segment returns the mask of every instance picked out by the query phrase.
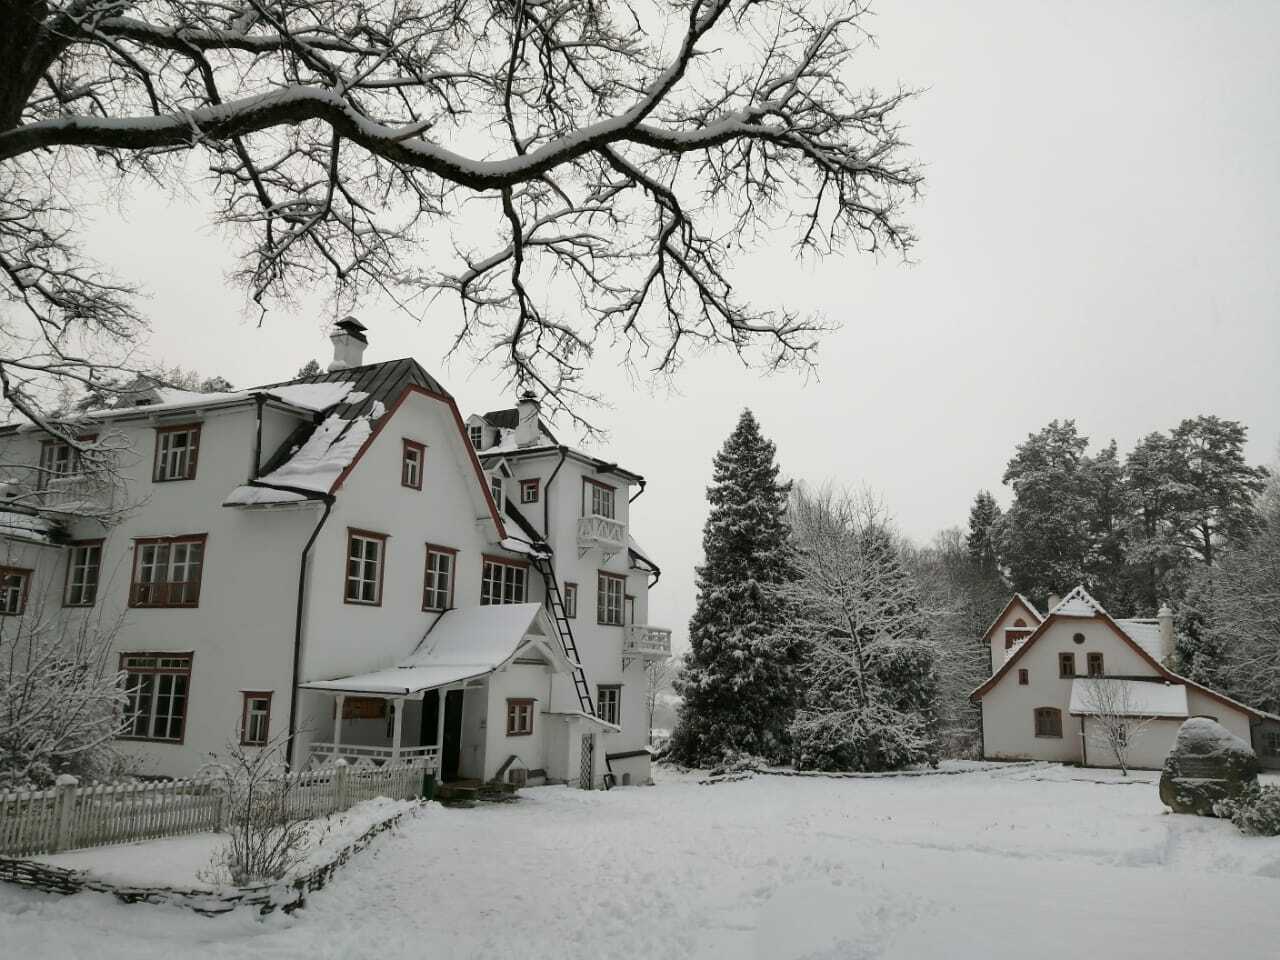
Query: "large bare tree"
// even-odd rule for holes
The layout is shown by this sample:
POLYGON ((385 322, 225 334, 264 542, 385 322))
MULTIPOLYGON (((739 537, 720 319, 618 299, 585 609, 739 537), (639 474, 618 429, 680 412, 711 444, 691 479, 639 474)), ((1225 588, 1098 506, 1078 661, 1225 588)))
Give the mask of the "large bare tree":
POLYGON ((25 414, 40 419, 39 393, 50 377, 92 381, 105 343, 126 348, 144 326, 132 282, 93 262, 79 243, 76 187, 92 175, 112 186, 142 176, 164 191, 189 185, 192 153, 206 166, 216 218, 239 236, 243 284, 262 307, 323 279, 344 305, 372 293, 387 295, 417 316, 441 293, 460 305, 456 344, 480 356, 497 356, 518 384, 543 388, 555 406, 573 408, 586 391, 582 375, 596 345, 617 344, 634 370, 669 374, 692 349, 720 344, 769 367, 810 363, 823 322, 780 307, 755 307, 734 290, 732 263, 742 245, 792 243, 821 254, 845 247, 906 250, 913 239, 899 212, 921 180, 900 139, 897 116, 908 91, 881 92, 856 86, 849 61, 866 38, 862 0, 0 0, 0 286, 5 302, 0 369, 5 397, 25 414))

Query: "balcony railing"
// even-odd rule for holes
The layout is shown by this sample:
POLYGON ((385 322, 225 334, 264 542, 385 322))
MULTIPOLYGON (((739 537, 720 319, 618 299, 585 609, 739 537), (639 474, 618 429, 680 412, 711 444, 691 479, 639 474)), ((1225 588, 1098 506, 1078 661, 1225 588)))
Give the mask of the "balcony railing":
POLYGON ((614 519, 597 515, 588 515, 580 518, 578 522, 577 540, 580 557, 593 548, 599 548, 604 554, 611 555, 619 552, 626 546, 626 528, 624 523, 614 519))
POLYGON ((316 742, 310 745, 308 760, 310 766, 327 764, 341 758, 352 766, 383 766, 387 764, 406 763, 425 761, 425 770, 430 771, 438 769, 439 747, 435 745, 421 746, 402 746, 398 748, 341 743, 316 742))
POLYGON ((114 506, 115 490, 112 484, 104 478, 81 474, 48 477, 40 494, 40 500, 43 507, 48 510, 73 514, 97 515, 111 511, 114 506))
POLYGON ((669 658, 671 654, 671 633, 669 629, 644 625, 632 625, 625 628, 622 651, 623 659, 657 660, 669 658))

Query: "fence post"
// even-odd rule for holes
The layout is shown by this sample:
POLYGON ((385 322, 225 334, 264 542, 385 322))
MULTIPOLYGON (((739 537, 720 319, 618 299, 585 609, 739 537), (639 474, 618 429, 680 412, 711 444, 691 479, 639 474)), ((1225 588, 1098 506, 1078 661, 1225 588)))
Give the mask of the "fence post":
POLYGON ((57 795, 57 814, 56 829, 53 848, 55 852, 66 849, 73 844, 72 828, 78 782, 75 776, 68 774, 63 774, 58 776, 55 782, 57 795))
POLYGON ((347 806, 345 802, 347 791, 348 765, 344 759, 338 758, 334 765, 336 769, 335 780, 335 793, 334 812, 345 810, 347 806))

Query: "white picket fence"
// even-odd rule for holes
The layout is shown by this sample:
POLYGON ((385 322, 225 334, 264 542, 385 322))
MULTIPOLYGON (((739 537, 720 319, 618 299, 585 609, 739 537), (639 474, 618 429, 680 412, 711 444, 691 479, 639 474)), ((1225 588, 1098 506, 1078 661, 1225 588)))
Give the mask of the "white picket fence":
MULTIPOLYGON (((0 793, 0 855, 17 856, 46 853, 221 829, 232 814, 218 781, 197 778, 124 784, 79 786, 75 777, 63 776, 54 789, 0 793)), ((289 773, 288 812, 289 818, 314 818, 342 811, 361 801, 381 796, 407 800, 422 795, 425 774, 432 768, 422 760, 379 766, 350 766, 340 760, 331 765, 289 773)))

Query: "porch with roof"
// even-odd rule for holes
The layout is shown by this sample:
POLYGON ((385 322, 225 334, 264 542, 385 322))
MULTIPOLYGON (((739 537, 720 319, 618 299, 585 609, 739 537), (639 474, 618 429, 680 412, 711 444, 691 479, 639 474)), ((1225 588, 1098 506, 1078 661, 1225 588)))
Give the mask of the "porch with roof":
MULTIPOLYGON (((455 609, 442 614, 411 654, 394 666, 332 679, 306 681, 298 687, 333 697, 332 739, 310 743, 307 765, 325 764, 340 758, 349 763, 378 765, 424 760, 427 770, 444 779, 456 774, 465 734, 462 728, 463 703, 468 693, 478 698, 487 712, 491 678, 516 664, 541 666, 548 673, 571 673, 575 665, 564 655, 545 611, 540 604, 530 603, 455 609)), ((477 744, 483 752, 483 724, 477 744)))

